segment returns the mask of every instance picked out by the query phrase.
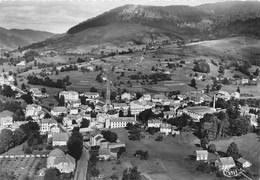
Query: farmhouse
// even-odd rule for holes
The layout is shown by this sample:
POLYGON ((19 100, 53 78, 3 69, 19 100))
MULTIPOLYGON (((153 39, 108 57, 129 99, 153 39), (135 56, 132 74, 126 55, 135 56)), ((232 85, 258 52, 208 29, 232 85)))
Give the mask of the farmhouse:
POLYGON ((52 146, 66 146, 67 144, 67 140, 68 142, 69 137, 67 133, 54 133, 53 135, 53 139, 52 146))
POLYGON ((11 126, 13 123, 13 117, 14 113, 10 111, 6 110, 0 113, 0 126, 7 127, 7 126, 11 126))
POLYGON ((248 168, 248 167, 252 166, 252 163, 248 161, 241 157, 238 159, 237 158, 237 163, 240 167, 244 168, 248 168))
POLYGON ((216 94, 216 98, 221 98, 227 101, 230 100, 231 96, 227 91, 223 91, 222 90, 218 91, 218 93, 216 94))
POLYGON ((208 151, 206 150, 197 150, 195 151, 196 155, 196 161, 202 161, 200 160, 204 161, 207 161, 208 159, 208 151))
POLYGON ((103 137, 103 135, 97 132, 93 132, 90 136, 90 140, 91 146, 100 146, 102 141, 106 141, 103 137))
POLYGON ((232 157, 222 157, 220 158, 215 161, 215 165, 218 169, 223 171, 224 170, 229 169, 236 166, 236 165, 232 157))
POLYGON ((65 153, 59 149, 53 149, 55 150, 51 151, 47 159, 47 168, 56 168, 62 173, 69 173, 74 172, 76 165, 75 159, 71 156, 68 154, 65 155, 65 153))
POLYGON ((40 92, 39 88, 32 88, 31 87, 30 92, 32 92, 32 95, 35 97, 42 97, 43 95, 41 91, 40 92))

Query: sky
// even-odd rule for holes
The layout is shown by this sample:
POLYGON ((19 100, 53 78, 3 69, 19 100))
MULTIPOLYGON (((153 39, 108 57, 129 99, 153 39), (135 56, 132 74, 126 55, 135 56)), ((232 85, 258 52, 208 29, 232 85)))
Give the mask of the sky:
POLYGON ((71 27, 81 22, 105 12, 116 7, 128 4, 151 5, 157 6, 180 5, 187 5, 194 6, 207 3, 211 3, 223 1, 228 1, 226 0, 0 0, 0 27, 7 29, 31 29, 51 32, 56 33, 64 33, 71 27))

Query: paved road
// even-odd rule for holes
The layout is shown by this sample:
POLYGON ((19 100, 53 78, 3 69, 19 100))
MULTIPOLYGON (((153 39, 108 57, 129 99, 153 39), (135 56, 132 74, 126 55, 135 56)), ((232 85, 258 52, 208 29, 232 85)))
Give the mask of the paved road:
MULTIPOLYGON (((71 134, 61 123, 58 123, 58 125, 62 131, 66 132, 70 138, 71 134)), ((42 108, 43 112, 44 111, 48 114, 54 119, 56 118, 45 108, 42 108)))
POLYGON ((83 147, 83 151, 80 159, 77 164, 77 168, 75 172, 74 179, 75 180, 86 180, 87 170, 89 157, 90 155, 89 156, 89 151, 84 148, 83 147))

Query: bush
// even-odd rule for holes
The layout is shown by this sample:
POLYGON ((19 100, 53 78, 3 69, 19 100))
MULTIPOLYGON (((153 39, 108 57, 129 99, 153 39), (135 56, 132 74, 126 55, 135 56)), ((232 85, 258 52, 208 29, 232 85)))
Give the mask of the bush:
POLYGON ((210 173, 216 171, 216 167, 214 166, 209 165, 209 164, 204 162, 200 162, 196 169, 196 170, 201 172, 204 173, 210 173))
POLYGON ((118 175, 114 174, 109 177, 109 178, 113 180, 118 180, 119 179, 118 175))
POLYGON ((210 68, 209 64, 205 61, 202 60, 200 61, 195 62, 194 71, 204 73, 209 73, 210 72, 210 68))
POLYGON ((25 147, 24 148, 24 153, 27 154, 32 154, 33 150, 29 147, 27 146, 25 147))
POLYGON ((216 148, 215 144, 210 144, 208 147, 208 151, 212 153, 215 153, 216 152, 216 148))
POLYGON ((50 143, 46 148, 46 150, 52 150, 53 148, 53 147, 50 143))
POLYGON ((154 140, 158 141, 162 141, 163 140, 163 136, 161 135, 160 135, 154 140))

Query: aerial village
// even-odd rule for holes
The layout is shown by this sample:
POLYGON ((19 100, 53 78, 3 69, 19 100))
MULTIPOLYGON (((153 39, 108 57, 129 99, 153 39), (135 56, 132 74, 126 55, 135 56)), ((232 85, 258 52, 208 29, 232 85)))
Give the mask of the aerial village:
MULTIPOLYGON (((212 131, 217 119, 225 118, 226 114, 229 109, 221 108, 221 103, 236 101, 240 96, 239 88, 236 92, 229 93, 221 90, 211 96, 207 95, 203 92, 196 91, 184 92, 172 92, 172 94, 162 94, 136 93, 124 92, 112 101, 110 99, 111 94, 110 90, 111 82, 106 78, 106 92, 105 99, 101 97, 98 92, 81 92, 63 90, 59 92, 58 97, 59 105, 49 109, 41 105, 39 98, 43 98, 48 99, 49 95, 45 91, 38 88, 32 88, 21 90, 15 87, 13 75, 3 74, 0 80, 1 86, 10 86, 13 90, 23 94, 29 92, 32 98, 30 103, 19 102, 14 105, 2 102, 1 107, 0 119, 1 137, 0 155, 1 161, 11 158, 30 157, 47 157, 46 164, 38 164, 32 175, 39 177, 44 177, 46 170, 53 168, 57 168, 59 172, 66 175, 61 177, 67 179, 72 178, 80 180, 83 177, 93 178, 97 177, 101 179, 105 177, 94 165, 92 161, 105 161, 118 160, 127 150, 128 144, 119 138, 119 136, 112 130, 119 129, 124 129, 128 130, 128 138, 134 142, 149 138, 156 134, 155 140, 159 142, 164 140, 165 137, 169 136, 177 138, 187 131, 194 132, 197 130, 202 132, 198 147, 194 152, 194 161, 201 162, 204 164, 199 164, 198 169, 202 171, 211 171, 212 166, 223 173, 225 177, 235 177, 242 174, 249 179, 248 173, 246 169, 250 168, 253 164, 239 153, 236 145, 233 141, 228 148, 227 152, 221 155, 217 153, 219 148, 210 142, 221 136, 225 136, 222 129, 224 125, 220 124, 221 128, 213 138, 212 131), (4 152, 27 141, 23 147, 24 154, 9 154, 4 152), (14 140, 9 145, 6 139, 2 141, 2 136, 10 136, 10 132, 12 136, 20 136, 20 140, 14 140), (83 153, 95 151, 94 155, 89 154, 83 159, 83 153), (17 120, 24 113, 24 121, 17 120), (47 151, 44 154, 40 153, 44 147, 47 151), (19 109, 21 103, 25 104, 23 109, 19 109), (16 108, 15 113, 12 109, 13 105, 16 108), (215 154, 213 159, 209 153, 215 154), (76 142, 77 137, 80 142, 76 142), (22 130, 27 132, 21 133, 22 130)), ((246 117, 248 122, 247 127, 233 127, 237 132, 239 128, 247 128, 236 134, 240 135, 244 135, 251 129, 258 129, 259 118, 256 112, 259 112, 259 108, 249 107, 246 103, 244 107, 236 103, 231 111, 236 116, 246 117)), ((143 159, 148 159, 149 148, 147 151, 137 150, 134 156, 139 156, 143 159)), ((113 176, 118 177, 118 175, 113 174, 113 176)), ((15 177, 19 177, 18 173, 15 177)))

